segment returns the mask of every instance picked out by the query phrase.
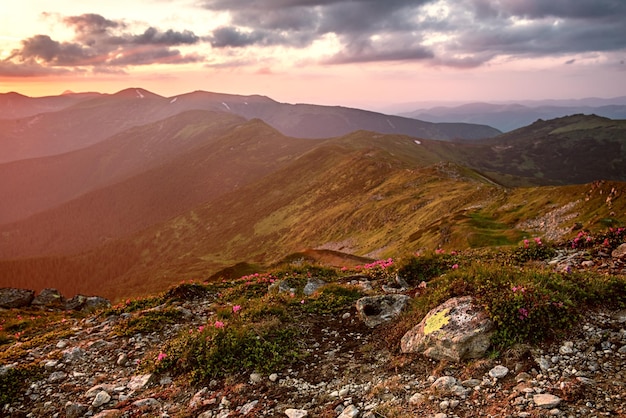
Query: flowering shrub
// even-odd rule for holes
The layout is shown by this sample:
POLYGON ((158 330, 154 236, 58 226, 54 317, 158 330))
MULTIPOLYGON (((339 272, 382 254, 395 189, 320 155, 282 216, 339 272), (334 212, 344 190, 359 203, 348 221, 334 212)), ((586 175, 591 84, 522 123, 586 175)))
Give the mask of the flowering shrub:
POLYGON ((366 275, 370 277, 375 280, 378 279, 386 280, 394 277, 394 260, 391 258, 385 259, 377 260, 373 262, 362 265, 358 265, 354 267, 354 271, 360 274, 366 275))
POLYGON ((603 234, 593 235, 588 231, 582 231, 578 232, 577 236, 570 241, 570 247, 574 249, 583 248, 601 247, 604 250, 613 250, 622 243, 626 241, 626 227, 610 227, 607 232, 603 234))
POLYGON ((427 282, 431 279, 440 275, 451 269, 457 269, 459 266, 456 254, 445 254, 442 252, 429 256, 424 256, 418 255, 412 256, 402 262, 398 269, 398 274, 410 284, 416 285, 422 282, 427 282))
POLYGON ((521 263, 533 260, 545 260, 555 255, 555 251, 552 245, 544 243, 539 237, 536 237, 531 240, 527 239, 523 240, 522 245, 515 250, 513 254, 514 261, 521 263))

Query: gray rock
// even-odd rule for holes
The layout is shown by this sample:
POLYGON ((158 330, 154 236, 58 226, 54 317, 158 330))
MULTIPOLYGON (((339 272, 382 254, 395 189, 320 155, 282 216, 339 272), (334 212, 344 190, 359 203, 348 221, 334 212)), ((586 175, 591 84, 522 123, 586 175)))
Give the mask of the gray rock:
POLYGON ((20 308, 29 306, 33 300, 35 292, 31 290, 11 288, 0 288, 0 308, 11 309, 16 308, 20 308))
POLYGON ((489 371, 489 376, 493 378, 499 379, 503 378, 508 374, 509 370, 507 367, 501 365, 497 365, 489 371))
POLYGON ((493 324, 486 313, 482 308, 474 306, 472 296, 452 298, 431 311, 423 318, 421 322, 403 336, 401 340, 401 349, 403 353, 420 353, 437 360, 446 360, 456 362, 468 359, 479 358, 484 356, 490 344, 490 339, 493 332, 493 324))
POLYGON ((146 374, 144 375, 139 375, 133 376, 127 385, 128 388, 132 390, 141 390, 143 389, 153 382, 154 378, 154 374, 146 374))
POLYGON ((65 414, 66 418, 79 418, 84 416, 88 410, 88 406, 83 404, 70 402, 65 406, 65 414))
POLYGON ((359 316, 369 328, 373 328, 381 324, 389 321, 398 316, 405 307, 410 299, 410 297, 405 295, 382 295, 380 296, 365 297, 360 299, 356 303, 356 309, 359 316))
POLYGON ((316 292, 319 289, 327 284, 326 282, 318 278, 309 278, 304 288, 303 293, 307 296, 309 296, 316 292))
POLYGON ((48 382, 53 383, 57 383, 62 381, 66 379, 67 375, 66 373, 59 371, 50 374, 48 378, 48 382))
POLYGON ((431 386, 432 389, 443 394, 452 393, 457 383, 455 378, 451 376, 444 376, 437 379, 431 386))
POLYGON ((65 309, 65 299, 58 290, 51 288, 44 289, 32 300, 31 305, 43 308, 61 309, 65 309))
POLYGON ((111 302, 108 299, 96 296, 87 297, 83 306, 80 310, 84 312, 92 312, 97 310, 109 308, 111 306, 111 302))
POLYGON ((246 415, 248 414, 255 408, 259 401, 258 400, 254 400, 243 405, 239 411, 240 414, 245 416, 246 415))
POLYGON ((107 403, 111 400, 111 396, 105 391, 99 391, 94 398, 92 402, 92 406, 96 408, 97 408, 107 403))
POLYGON ((139 408, 146 410, 155 410, 160 408, 161 407, 161 403, 157 400, 154 398, 144 398, 146 399, 141 399, 134 402, 132 404, 134 407, 139 408))

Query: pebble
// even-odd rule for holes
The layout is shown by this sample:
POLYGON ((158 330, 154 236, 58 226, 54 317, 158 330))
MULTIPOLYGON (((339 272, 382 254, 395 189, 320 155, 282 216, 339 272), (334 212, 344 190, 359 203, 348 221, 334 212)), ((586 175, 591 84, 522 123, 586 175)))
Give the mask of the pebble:
POLYGON ((493 377, 491 378, 501 379, 505 377, 508 374, 509 370, 508 368, 502 365, 497 365, 489 371, 489 376, 493 377))
POLYGON ((551 409, 559 405, 562 399, 557 396, 545 393, 543 394, 537 394, 533 396, 533 401, 537 407, 545 408, 547 409, 551 409))

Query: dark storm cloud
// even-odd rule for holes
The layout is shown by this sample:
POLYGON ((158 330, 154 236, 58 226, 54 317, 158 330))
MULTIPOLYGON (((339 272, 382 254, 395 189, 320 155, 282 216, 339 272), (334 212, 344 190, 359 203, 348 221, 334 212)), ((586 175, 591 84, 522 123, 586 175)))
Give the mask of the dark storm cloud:
POLYGON ((75 31, 75 38, 69 42, 59 42, 46 35, 40 34, 23 40, 20 48, 13 51, 8 58, 0 62, 0 74, 13 72, 22 67, 25 74, 56 74, 61 67, 66 69, 84 67, 90 67, 95 72, 116 72, 115 68, 136 65, 146 65, 158 63, 179 64, 202 61, 204 59, 197 54, 183 55, 180 50, 171 47, 196 44, 200 42, 200 38, 190 31, 161 30, 151 27, 138 34, 130 32, 124 22, 110 20, 96 14, 85 14, 78 16, 65 17, 61 20, 75 31))
POLYGON ((290 47, 303 47, 328 34, 335 34, 344 49, 326 63, 343 63, 377 61, 405 61, 424 60, 433 64, 465 68, 478 66, 498 56, 514 56, 537 57, 593 51, 614 51, 626 49, 626 0, 459 0, 444 2, 432 0, 205 0, 203 6, 210 10, 230 13, 232 26, 216 30, 209 38, 214 48, 243 48, 255 45, 261 46, 278 44, 290 47), (439 42, 436 48, 424 41, 433 32, 446 36, 447 40, 439 42), (441 6, 447 6, 451 12, 441 17, 431 14, 441 6), (375 42, 375 37, 385 37, 386 42, 375 42), (432 6, 429 14, 424 6, 432 6))

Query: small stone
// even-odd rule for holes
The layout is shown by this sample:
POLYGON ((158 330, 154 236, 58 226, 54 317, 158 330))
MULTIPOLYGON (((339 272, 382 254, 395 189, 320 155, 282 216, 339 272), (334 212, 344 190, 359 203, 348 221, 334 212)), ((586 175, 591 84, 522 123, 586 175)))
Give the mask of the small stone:
POLYGON ((278 378, 278 375, 275 373, 273 373, 269 375, 269 380, 272 382, 276 382, 278 378))
POLYGON ((249 377, 250 383, 255 384, 256 384, 260 383, 263 379, 262 375, 259 373, 251 373, 249 377))
POLYGON ((573 353, 574 351, 573 346, 573 342, 565 342, 559 349, 559 353, 563 355, 568 355, 573 353))
POLYGON ((112 409, 108 410, 104 410, 97 414, 92 417, 93 418, 117 418, 121 417, 122 413, 120 410, 116 409, 112 409))
POLYGON ((153 374, 147 374, 143 375, 139 375, 133 376, 127 385, 129 389, 134 390, 139 390, 143 389, 149 385, 152 381, 154 377, 153 374))
POLYGON ((450 405, 449 401, 445 400, 440 402, 439 407, 440 409, 445 411, 446 410, 450 407, 450 405))
POLYGON ((412 395, 409 400, 409 404, 413 406, 415 406, 419 405, 425 401, 426 400, 426 396, 419 392, 412 395))
POLYGON ((285 415, 289 418, 303 418, 308 416, 308 411, 304 410, 298 409, 289 408, 284 411, 285 415))
POLYGON ((349 319, 351 315, 349 312, 347 312, 343 314, 342 317, 343 320, 349 319))
POLYGON ((78 403, 68 402, 65 407, 65 414, 66 418, 76 418, 83 417, 88 410, 88 408, 86 405, 78 403))
POLYGON ((128 363, 128 357, 125 353, 121 353, 118 357, 116 364, 123 367, 124 366, 128 363))
POLYGON ((451 376, 444 376, 437 379, 431 386, 435 390, 442 393, 450 393, 456 385, 456 379, 451 376))
POLYGON ((63 372, 59 371, 53 373, 48 377, 48 381, 51 383, 55 383, 59 382, 63 380, 67 377, 67 374, 63 372))
POLYGON ((111 396, 105 391, 101 391, 96 394, 96 395, 92 403, 92 406, 97 408, 107 403, 111 400, 111 396))
POLYGON ((499 379, 503 378, 508 374, 509 370, 507 367, 501 365, 497 365, 489 371, 489 375, 493 378, 499 379))
POLYGON ((144 398, 146 399, 141 399, 136 401, 132 403, 132 405, 138 408, 147 409, 152 409, 150 410, 159 409, 161 405, 159 401, 154 398, 144 398))
POLYGON ((249 402, 242 406, 239 412, 242 415, 246 415, 252 411, 255 408, 259 401, 258 400, 254 400, 254 401, 249 402))
POLYGON ((562 399, 557 396, 545 393, 540 394, 533 395, 533 401, 536 406, 548 409, 554 408, 560 404, 561 400, 562 399))
POLYGON ((358 408, 357 407, 353 405, 348 405, 338 417, 339 418, 354 418, 358 416, 360 412, 358 408))
POLYGON ((471 378, 473 379, 468 379, 463 381, 462 384, 463 386, 471 388, 478 386, 481 384, 481 381, 477 379, 475 379, 471 378))

